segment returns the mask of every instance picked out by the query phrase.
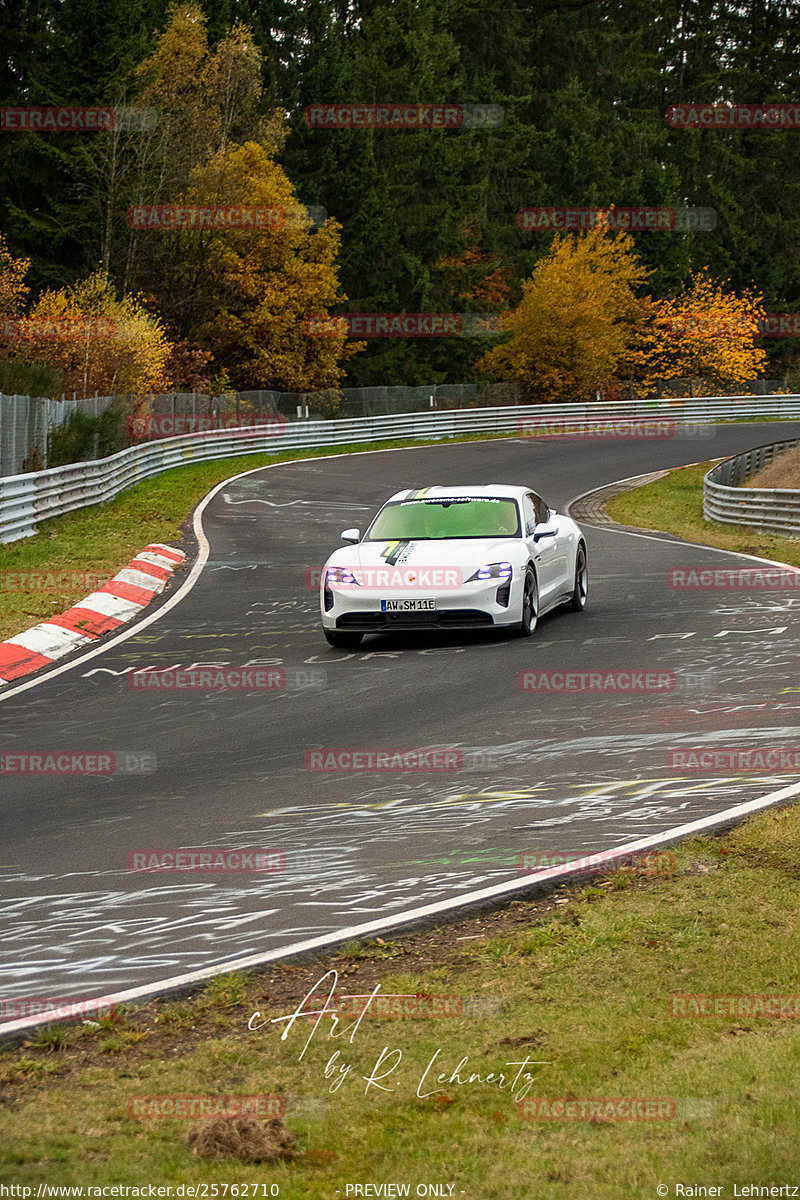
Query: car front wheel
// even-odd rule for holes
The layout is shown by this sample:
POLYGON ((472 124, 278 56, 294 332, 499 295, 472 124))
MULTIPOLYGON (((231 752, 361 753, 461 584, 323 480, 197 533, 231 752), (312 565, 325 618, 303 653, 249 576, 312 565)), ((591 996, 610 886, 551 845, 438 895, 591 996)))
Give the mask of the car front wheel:
POLYGON ((524 582, 521 609, 521 619, 516 631, 521 636, 531 636, 535 631, 538 619, 539 600, 537 579, 533 569, 529 567, 526 571, 524 582))

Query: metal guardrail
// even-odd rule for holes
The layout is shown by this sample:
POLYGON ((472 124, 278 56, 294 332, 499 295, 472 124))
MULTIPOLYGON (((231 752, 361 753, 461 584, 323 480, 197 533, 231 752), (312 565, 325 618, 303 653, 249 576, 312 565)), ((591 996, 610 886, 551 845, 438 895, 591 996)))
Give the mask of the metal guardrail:
POLYGON ((800 395, 748 397, 713 397, 634 402, 512 406, 331 420, 307 421, 230 430, 225 429, 162 439, 130 447, 108 458, 0 478, 0 544, 35 534, 38 521, 111 499, 136 482, 177 466, 202 461, 255 453, 268 453, 398 439, 440 439, 471 433, 516 433, 526 435, 557 436, 559 428, 593 421, 622 422, 660 420, 662 436, 679 435, 682 426, 725 420, 773 417, 800 420, 800 395))
POLYGON ((703 512, 706 519, 721 523, 750 526, 793 537, 800 537, 800 490, 789 489, 749 488, 742 485, 780 454, 800 442, 798 438, 759 446, 723 461, 711 469, 704 478, 703 491, 703 512))

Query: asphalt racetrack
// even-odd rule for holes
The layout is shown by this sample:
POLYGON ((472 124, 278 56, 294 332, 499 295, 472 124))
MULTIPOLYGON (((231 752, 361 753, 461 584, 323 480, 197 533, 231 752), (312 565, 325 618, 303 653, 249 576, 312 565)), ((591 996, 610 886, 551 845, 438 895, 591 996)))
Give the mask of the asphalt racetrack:
POLYGON ((689 747, 794 747, 800 702, 797 662, 800 591, 675 590, 666 580, 673 566, 748 566, 748 560, 671 540, 585 525, 590 567, 589 605, 583 615, 561 610, 542 619, 532 639, 482 633, 366 638, 356 652, 332 651, 319 630, 317 572, 347 526, 363 526, 386 496, 405 486, 527 483, 559 510, 588 489, 644 472, 730 454, 797 434, 797 422, 708 426, 706 435, 647 441, 508 440, 453 444, 296 462, 256 471, 224 485, 204 510, 209 562, 180 601, 137 632, 137 625, 91 658, 82 655, 0 695, 4 752, 114 753, 121 769, 100 777, 3 775, 0 950, 3 996, 96 996, 152 983, 243 956, 278 950, 376 918, 390 923, 406 910, 524 877, 517 864, 524 852, 592 852, 663 832, 797 782, 796 772, 677 770, 667 765, 669 751, 689 747), (281 666, 293 684, 279 691, 161 692, 130 687, 133 670, 210 664, 281 666), (141 873, 128 869, 129 855, 138 849, 263 847, 285 854, 285 870, 267 874, 141 873), (532 668, 629 668, 674 672, 675 688, 654 694, 525 692, 518 685, 520 671, 532 668), (320 748, 417 748, 436 746, 462 751, 462 766, 450 771, 335 772, 306 769, 305 752, 320 748))

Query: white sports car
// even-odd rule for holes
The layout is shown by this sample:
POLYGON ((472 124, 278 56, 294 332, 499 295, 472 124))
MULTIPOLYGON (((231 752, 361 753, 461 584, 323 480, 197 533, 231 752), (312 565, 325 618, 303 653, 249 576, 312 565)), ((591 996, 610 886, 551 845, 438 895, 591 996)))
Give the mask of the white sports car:
POLYGON ((322 573, 320 601, 323 633, 333 647, 355 648, 367 632, 487 628, 498 627, 531 636, 541 615, 563 603, 580 612, 586 605, 588 577, 586 544, 580 528, 573 520, 550 509, 537 493, 524 486, 492 485, 452 487, 435 486, 398 492, 382 506, 362 538, 358 529, 345 530, 341 538, 349 544, 331 554, 322 573))

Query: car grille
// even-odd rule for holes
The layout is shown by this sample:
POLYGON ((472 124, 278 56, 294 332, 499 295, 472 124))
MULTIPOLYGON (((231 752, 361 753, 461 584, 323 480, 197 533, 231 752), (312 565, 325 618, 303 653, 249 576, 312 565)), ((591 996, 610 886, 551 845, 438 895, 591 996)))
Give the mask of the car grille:
POLYGON ((437 629, 457 627, 492 626, 494 623, 491 615, 480 610, 456 609, 452 610, 393 612, 395 613, 369 612, 356 612, 344 614, 337 618, 336 628, 344 630, 370 631, 398 629, 437 629))

